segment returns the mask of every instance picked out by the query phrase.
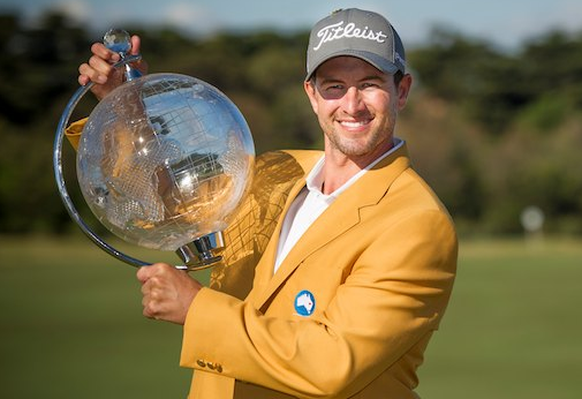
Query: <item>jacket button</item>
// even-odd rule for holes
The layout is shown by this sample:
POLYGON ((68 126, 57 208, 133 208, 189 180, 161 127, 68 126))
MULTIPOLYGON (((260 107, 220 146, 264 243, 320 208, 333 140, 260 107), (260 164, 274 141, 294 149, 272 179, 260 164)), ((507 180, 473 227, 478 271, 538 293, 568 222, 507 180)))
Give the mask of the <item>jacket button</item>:
POLYGON ((200 359, 199 358, 196 362, 198 366, 203 368, 207 366, 206 362, 200 359))
POLYGON ((219 373, 222 373, 223 369, 221 365, 220 364, 216 364, 215 366, 215 370, 219 373))
POLYGON ((215 370, 215 365, 211 362, 207 362, 206 364, 209 369, 211 370, 215 370))

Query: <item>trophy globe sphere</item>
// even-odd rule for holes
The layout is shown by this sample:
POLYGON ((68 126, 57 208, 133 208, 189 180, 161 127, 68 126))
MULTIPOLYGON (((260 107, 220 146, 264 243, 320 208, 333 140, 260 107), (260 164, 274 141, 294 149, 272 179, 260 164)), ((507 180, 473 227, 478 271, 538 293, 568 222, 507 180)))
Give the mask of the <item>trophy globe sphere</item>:
POLYGON ((77 165, 77 176, 83 196, 97 219, 116 235, 129 242, 148 248, 174 251, 200 237, 225 229, 232 214, 240 203, 251 181, 255 152, 251 134, 247 124, 237 107, 220 91, 207 83, 193 77, 176 74, 151 74, 126 82, 107 95, 94 109, 85 125, 78 148, 77 165))

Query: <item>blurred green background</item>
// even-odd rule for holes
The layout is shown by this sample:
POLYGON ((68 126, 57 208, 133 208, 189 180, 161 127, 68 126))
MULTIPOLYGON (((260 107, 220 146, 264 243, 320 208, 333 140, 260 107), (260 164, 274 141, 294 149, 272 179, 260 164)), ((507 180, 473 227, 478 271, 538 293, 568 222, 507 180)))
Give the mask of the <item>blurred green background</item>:
MULTIPOLYGON (((426 398, 582 398, 582 310, 582 178, 580 158, 582 151, 582 35, 556 30, 541 33, 509 52, 481 39, 440 27, 414 48, 407 49, 415 84, 408 107, 399 119, 398 134, 409 142, 415 167, 431 184, 453 214, 461 237, 459 273, 449 311, 428 349, 426 364, 421 368, 419 393, 426 398), (521 219, 524 208, 540 210, 544 216, 543 228, 535 234, 525 235, 521 219)), ((191 373, 178 367, 181 335, 180 327, 151 321, 141 317, 139 286, 133 271, 91 245, 69 219, 56 192, 52 171, 52 141, 59 116, 76 87, 77 66, 87 58, 90 44, 99 38, 58 12, 43 15, 36 26, 24 25, 17 15, 0 14, 0 320, 0 398, 186 397, 191 373)), ((301 88, 307 32, 220 32, 204 38, 188 37, 170 28, 125 27, 143 37, 143 51, 152 72, 175 72, 193 75, 216 85, 234 100, 248 119, 259 152, 280 148, 320 148, 320 131, 301 88)), ((73 152, 65 149, 66 175, 74 182, 73 152)), ((133 254, 156 260, 161 256, 119 244, 133 254)), ((88 99, 80 104, 77 117, 87 115, 95 103, 88 99)), ((73 200, 82 205, 80 194, 72 187, 73 200)), ((208 272, 197 275, 206 282, 208 272)))
MULTIPOLYGON (((426 41, 408 49, 407 56, 414 83, 408 106, 399 118, 396 134, 408 140, 415 168, 431 185, 450 210, 463 236, 522 234, 520 215, 525 208, 535 206, 545 214, 544 232, 554 235, 582 235, 582 174, 580 170, 580 154, 582 150, 582 35, 557 31, 541 33, 510 53, 484 40, 436 27, 426 41)), ((71 230, 71 223, 55 190, 50 155, 56 126, 63 109, 77 87, 77 67, 88 58, 90 44, 100 38, 61 15, 48 12, 35 28, 22 24, 16 16, 0 15, 0 129, 2 136, 0 151, 0 233, 23 234, 34 232, 65 234, 71 230)), ((198 77, 218 87, 237 104, 247 119, 255 140, 258 153, 274 149, 293 148, 322 148, 322 134, 302 88, 308 32, 281 33, 267 30, 235 33, 226 31, 203 37, 188 37, 170 29, 127 26, 128 30, 143 37, 142 53, 150 65, 150 72, 176 72, 198 77)), ((79 105, 73 118, 88 115, 94 104, 88 95, 79 105)), ((68 175, 73 175, 74 169, 69 161, 68 175)), ((83 202, 78 194, 73 193, 73 199, 83 202)))

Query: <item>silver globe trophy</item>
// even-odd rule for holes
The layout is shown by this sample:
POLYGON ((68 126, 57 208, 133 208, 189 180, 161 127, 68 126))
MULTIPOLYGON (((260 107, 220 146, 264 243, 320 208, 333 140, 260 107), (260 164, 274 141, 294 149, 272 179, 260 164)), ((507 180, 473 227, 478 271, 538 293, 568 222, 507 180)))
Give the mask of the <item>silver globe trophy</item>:
MULTIPOLYGON (((131 48, 130 34, 118 29, 109 31, 104 37, 104 45, 120 54, 121 60, 113 67, 124 68, 126 81, 100 101, 85 123, 77 151, 77 177, 82 194, 95 217, 114 234, 128 242, 152 249, 176 252, 184 263, 175 267, 187 270, 198 270, 211 266, 222 259, 220 254, 224 248, 223 230, 227 227, 229 218, 237 208, 250 185, 255 155, 252 137, 247 124, 237 107, 221 92, 207 83, 189 76, 165 73, 142 75, 130 65, 141 57, 128 55, 131 48)), ((82 219, 70 198, 63 175, 62 158, 63 137, 73 111, 81 99, 92 88, 90 83, 79 88, 70 100, 60 119, 55 138, 53 160, 58 189, 68 213, 90 239, 103 250, 124 262, 137 267, 151 264, 122 253, 103 240, 82 219)))

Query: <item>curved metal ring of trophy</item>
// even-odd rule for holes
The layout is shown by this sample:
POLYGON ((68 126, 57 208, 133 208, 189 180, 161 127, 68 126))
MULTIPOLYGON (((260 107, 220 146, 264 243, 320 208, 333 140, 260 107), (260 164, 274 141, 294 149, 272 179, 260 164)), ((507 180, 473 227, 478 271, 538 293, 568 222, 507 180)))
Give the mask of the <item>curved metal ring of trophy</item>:
MULTIPOLYGON (((110 255, 132 266, 139 267, 148 265, 152 263, 143 261, 127 255, 113 247, 96 234, 82 218, 71 200, 63 174, 62 157, 62 150, 65 132, 72 114, 81 99, 93 87, 93 81, 77 89, 70 99, 59 121, 54 142, 53 159, 54 172, 58 190, 67 211, 70 216, 93 243, 110 255)), ((184 270, 200 270, 211 266, 222 259, 220 255, 225 246, 222 231, 222 227, 201 229, 199 234, 191 235, 192 231, 186 231, 192 236, 198 238, 183 240, 172 248, 185 264, 175 267, 184 270)), ((197 206, 187 203, 191 211, 206 206, 205 210, 213 206, 208 200, 209 187, 216 186, 216 172, 209 169, 207 165, 201 165, 194 163, 199 160, 199 154, 194 153, 180 155, 187 158, 173 158, 169 164, 167 158, 163 165, 165 169, 161 172, 157 170, 158 174, 171 174, 173 179, 179 178, 188 183, 192 184, 192 175, 188 175, 187 167, 195 167, 199 173, 200 179, 205 186, 201 190, 206 196, 203 205, 197 206)), ((142 56, 136 55, 131 56, 124 53, 131 47, 124 47, 127 43, 115 42, 113 47, 107 46, 112 50, 120 52, 121 60, 113 65, 114 68, 125 68, 125 76, 128 83, 134 79, 138 82, 142 81, 140 72, 132 68, 130 64, 140 60, 142 56), (121 46, 122 50, 118 51, 115 47, 121 46)), ((245 147, 245 154, 253 154, 250 158, 254 158, 254 147, 250 151, 245 145, 243 136, 243 144, 235 143, 238 149, 245 147)), ((218 164, 222 175, 226 172, 216 159, 217 155, 213 154, 209 157, 211 163, 218 164)), ((246 122, 238 120, 238 115, 233 117, 233 123, 242 123, 247 130, 242 129, 245 133, 249 130, 246 122)), ((184 210, 184 205, 172 203, 174 207, 181 216, 184 210)), ((234 197, 232 188, 233 184, 229 184, 231 191, 223 190, 225 197, 234 197)), ((224 101, 225 96, 219 93, 218 97, 213 97, 212 101, 224 101)), ((250 170, 252 162, 245 158, 245 168, 250 170)), ((205 86, 205 82, 197 81, 194 86, 205 86)), ((178 81, 177 85, 182 89, 183 81, 178 81)), ((244 191, 238 183, 237 190, 240 192, 244 191)), ((169 189, 164 185, 165 190, 175 190, 175 187, 169 189)), ((229 160, 233 166, 237 162, 229 160)), ((197 220, 190 215, 189 220, 197 220)), ((155 78, 155 74, 146 76, 155 78)), ((207 112, 207 105, 202 105, 207 112)), ((175 192, 171 198, 175 200, 175 192)), ((198 88, 193 90, 206 90, 198 88)), ((252 148, 252 138, 250 138, 251 144, 252 148)), ((161 179, 159 175, 154 176, 161 179)), ((232 126, 228 125, 230 130, 232 126)), ((227 143, 232 146, 232 143, 227 143)), ((149 247, 156 249, 160 248, 149 247)))
MULTIPOLYGON (((63 173, 62 160, 62 151, 64 135, 72 114, 77 105, 84 96, 90 90, 94 83, 91 82, 78 88, 69 101, 60 118, 56 132, 53 151, 53 167, 58 190, 65 207, 69 215, 81 229, 89 239, 106 252, 113 256, 130 265, 137 267, 145 266, 151 264, 127 255, 108 244, 96 234, 82 218, 73 203, 67 189, 63 173)), ((141 55, 127 57, 114 65, 115 68, 140 60, 141 55)))

